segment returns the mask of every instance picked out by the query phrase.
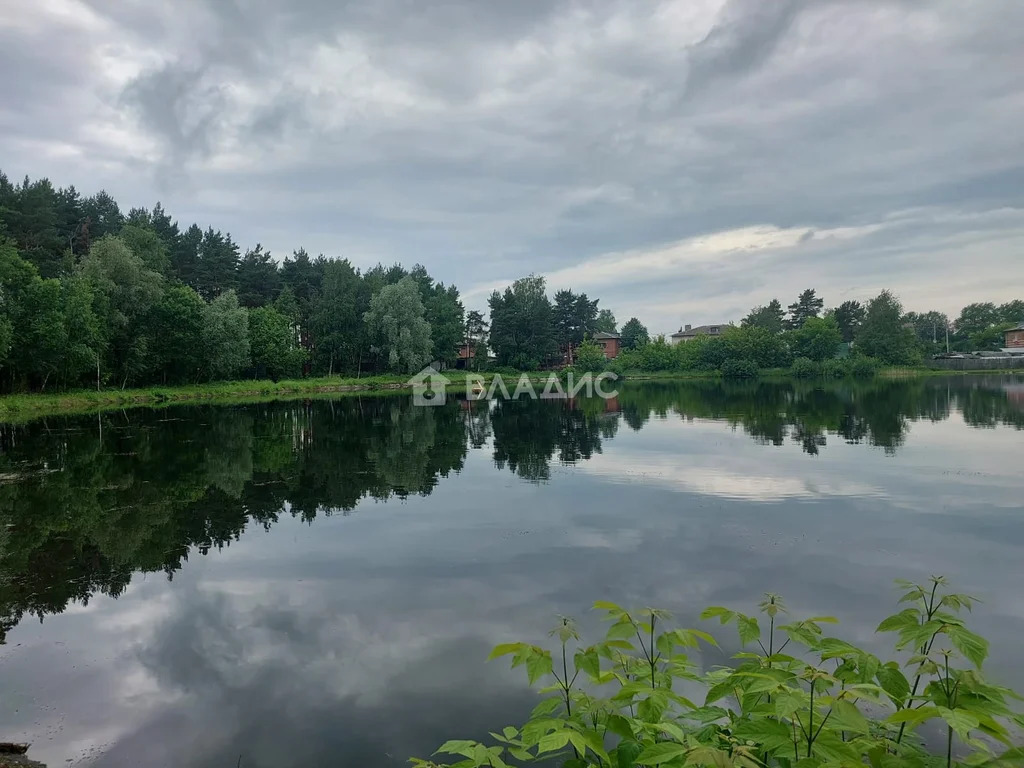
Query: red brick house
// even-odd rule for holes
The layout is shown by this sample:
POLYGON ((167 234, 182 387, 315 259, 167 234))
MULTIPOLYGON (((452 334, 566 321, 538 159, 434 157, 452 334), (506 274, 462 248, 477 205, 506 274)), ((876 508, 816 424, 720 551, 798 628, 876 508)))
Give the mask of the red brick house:
POLYGON ((606 359, 611 360, 616 358, 620 354, 621 348, 621 338, 619 334, 599 332, 596 332, 593 337, 594 343, 601 347, 604 353, 606 359))
POLYGON ((476 348, 474 344, 468 343, 464 343, 459 346, 457 356, 455 367, 458 369, 467 369, 473 367, 476 356, 476 348))
POLYGON ((1024 321, 1013 328, 1008 329, 1004 332, 1005 336, 1005 345, 1004 349, 1024 352, 1024 321))

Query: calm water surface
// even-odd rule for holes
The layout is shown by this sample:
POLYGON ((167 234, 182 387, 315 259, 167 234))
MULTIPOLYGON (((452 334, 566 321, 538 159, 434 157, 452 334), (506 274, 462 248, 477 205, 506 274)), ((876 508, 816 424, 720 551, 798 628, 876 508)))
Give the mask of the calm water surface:
MULTIPOLYGON (((749 610, 766 589, 784 594, 793 614, 838 614, 840 635, 879 650, 871 631, 893 604, 892 579, 942 573, 986 602, 975 613, 976 628, 992 639, 991 674, 1024 689, 1024 671, 1014 665, 1024 618, 1024 379, 971 378, 831 387, 689 383, 629 385, 616 401, 467 403, 415 409, 407 396, 118 412, 0 427, 0 686, 0 739, 33 741, 31 756, 55 765, 215 767, 323 765, 403 765, 410 754, 425 755, 449 737, 483 737, 487 730, 524 719, 535 700, 518 673, 483 661, 492 645, 517 638, 541 642, 556 613, 584 617, 593 599, 658 605, 690 618, 709 603, 749 610)), ((725 657, 706 653, 703 664, 722 663, 725 657)))

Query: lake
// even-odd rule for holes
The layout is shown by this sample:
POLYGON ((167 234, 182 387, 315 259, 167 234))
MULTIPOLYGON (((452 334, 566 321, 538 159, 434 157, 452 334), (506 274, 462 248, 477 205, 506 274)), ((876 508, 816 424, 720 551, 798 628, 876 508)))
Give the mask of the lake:
MULTIPOLYGON (((414 408, 408 395, 118 411, 0 426, 0 685, 0 740, 32 741, 30 756, 49 764, 215 766, 404 765, 411 754, 425 756, 447 738, 472 738, 525 719, 536 700, 520 671, 485 659, 493 644, 520 639, 542 644, 558 613, 578 617, 585 631, 597 626, 588 606, 598 598, 668 608, 683 626, 698 626, 698 610, 715 603, 751 612, 763 591, 781 593, 793 615, 835 614, 842 620, 835 634, 883 653, 890 641, 872 637, 877 621, 895 610, 893 579, 945 574, 957 589, 982 598, 971 624, 992 641, 989 676, 1024 690, 1024 672, 1016 657, 1024 620, 1024 377, 965 377, 851 384, 656 382, 622 384, 616 400, 478 402, 414 408)), ((733 629, 714 626, 728 653, 737 650, 733 629)), ((707 651, 702 664, 724 664, 726 655, 707 651)))

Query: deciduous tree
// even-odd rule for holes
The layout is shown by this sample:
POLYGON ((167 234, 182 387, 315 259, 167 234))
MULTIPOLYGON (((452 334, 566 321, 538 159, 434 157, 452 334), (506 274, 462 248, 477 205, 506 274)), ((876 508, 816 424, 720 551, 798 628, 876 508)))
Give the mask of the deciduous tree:
POLYGON ((369 309, 364 316, 368 335, 373 350, 387 370, 399 373, 414 373, 431 361, 432 346, 430 325, 425 318, 425 312, 416 280, 407 276, 395 284, 386 286, 372 298, 369 309))

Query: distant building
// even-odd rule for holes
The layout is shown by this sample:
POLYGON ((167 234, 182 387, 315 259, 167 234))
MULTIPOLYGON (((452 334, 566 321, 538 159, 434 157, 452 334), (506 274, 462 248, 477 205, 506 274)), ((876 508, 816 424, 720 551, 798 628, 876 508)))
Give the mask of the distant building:
POLYGON ((702 335, 713 337, 721 336, 724 331, 731 326, 730 322, 725 324, 705 325, 694 327, 688 324, 677 332, 672 334, 669 338, 670 344, 675 345, 684 342, 690 341, 702 335))
POLYGON ((1016 326, 1005 331, 1005 342, 1004 351, 1012 353, 1024 353, 1024 321, 1016 326))
POLYGON ((495 362, 495 358, 489 351, 487 347, 479 342, 464 342, 458 347, 455 368, 460 369, 465 369, 476 368, 484 364, 495 362))
POLYGON ((617 358, 621 350, 621 338, 619 334, 613 333, 596 332, 593 337, 594 343, 601 347, 604 353, 606 359, 611 360, 617 358))

